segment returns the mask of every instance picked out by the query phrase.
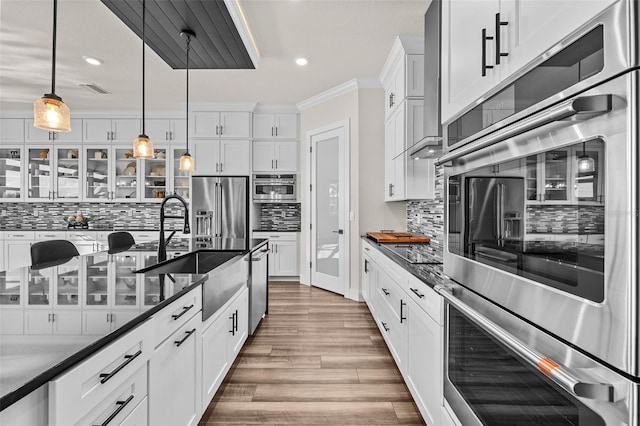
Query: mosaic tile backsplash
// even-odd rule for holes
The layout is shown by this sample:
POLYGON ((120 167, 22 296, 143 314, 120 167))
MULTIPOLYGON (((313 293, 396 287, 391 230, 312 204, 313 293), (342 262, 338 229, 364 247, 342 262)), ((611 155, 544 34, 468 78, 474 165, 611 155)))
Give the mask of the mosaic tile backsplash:
MULTIPOLYGON (((431 262, 442 263, 443 259, 444 215, 444 166, 436 167, 435 195, 434 199, 414 201, 408 201, 406 206, 407 210, 407 231, 427 236, 431 239, 430 244, 421 247, 421 254, 424 261, 431 262)), ((429 276, 433 276, 436 281, 442 279, 442 264, 434 266, 425 266, 423 273, 429 276)))
POLYGON ((555 205, 530 205, 526 207, 526 233, 582 234, 604 234, 604 221, 605 215, 604 206, 555 205))
POLYGON ((292 231, 299 232, 301 229, 301 203, 262 203, 260 205, 258 222, 256 230, 269 231, 292 231))
MULTIPOLYGON (((0 230, 30 229, 39 230, 64 230, 67 226, 64 218, 80 213, 90 218, 89 229, 146 230, 155 230, 159 228, 159 203, 122 203, 118 204, 96 203, 66 203, 0 203, 0 230)), ((182 209, 179 204, 172 205, 168 204, 165 209, 165 213, 169 215, 182 215, 182 209)), ((168 219, 167 224, 172 226, 168 219)), ((177 224, 177 229, 181 226, 177 224)))

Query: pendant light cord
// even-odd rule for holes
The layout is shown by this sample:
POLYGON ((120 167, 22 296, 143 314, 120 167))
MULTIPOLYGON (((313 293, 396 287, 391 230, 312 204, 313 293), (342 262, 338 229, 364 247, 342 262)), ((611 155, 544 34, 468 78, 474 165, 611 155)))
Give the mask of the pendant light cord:
POLYGON ((189 136, 188 132, 189 124, 188 118, 189 120, 189 56, 191 36, 187 34, 186 57, 186 153, 189 153, 189 147, 188 149, 189 141, 189 136))
POLYGON ((145 17, 146 13, 145 0, 143 0, 142 23, 142 134, 146 136, 145 129, 145 25, 145 17))
POLYGON ((52 51, 52 85, 51 94, 55 94, 55 80, 56 58, 56 46, 57 24, 57 0, 53 0, 54 7, 53 14, 53 31, 52 44, 53 42, 52 51))

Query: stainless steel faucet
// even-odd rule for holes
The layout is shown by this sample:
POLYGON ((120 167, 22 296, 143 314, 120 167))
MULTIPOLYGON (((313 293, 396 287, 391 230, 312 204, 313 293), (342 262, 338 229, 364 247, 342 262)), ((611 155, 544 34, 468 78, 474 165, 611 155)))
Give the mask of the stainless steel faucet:
POLYGON ((175 229, 170 235, 165 241, 164 234, 164 219, 184 219, 184 224, 183 233, 188 234, 190 233, 188 204, 181 196, 174 194, 165 197, 162 202, 160 208, 160 229, 157 259, 159 263, 167 259, 166 250, 166 245, 175 233, 175 229), (165 204, 172 199, 175 199, 181 202, 184 207, 184 216, 165 215, 164 210, 165 204))

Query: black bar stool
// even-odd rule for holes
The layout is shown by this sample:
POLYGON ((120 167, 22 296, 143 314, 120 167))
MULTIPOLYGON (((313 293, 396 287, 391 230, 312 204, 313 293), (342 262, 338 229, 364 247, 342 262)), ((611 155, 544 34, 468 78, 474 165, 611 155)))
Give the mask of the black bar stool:
POLYGON ((58 262, 66 261, 75 256, 79 256, 79 252, 72 242, 65 240, 51 240, 38 242, 32 245, 30 250, 31 256, 31 262, 32 266, 40 266, 58 262))
POLYGON ((132 235, 128 232, 122 231, 117 232, 113 232, 108 235, 108 244, 109 248, 108 253, 112 254, 120 252, 125 251, 135 244, 135 241, 132 235))

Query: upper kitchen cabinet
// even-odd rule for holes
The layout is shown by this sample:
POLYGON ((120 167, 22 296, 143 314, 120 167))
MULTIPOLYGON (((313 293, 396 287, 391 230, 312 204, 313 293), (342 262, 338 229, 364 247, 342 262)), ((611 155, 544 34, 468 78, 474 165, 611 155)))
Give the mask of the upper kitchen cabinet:
POLYGON ((6 201, 10 202, 23 201, 25 195, 22 178, 25 165, 24 156, 24 147, 20 144, 3 144, 0 148, 0 201, 6 201))
POLYGON ((253 116, 253 135, 254 139, 298 139, 298 114, 292 113, 278 113, 274 114, 270 113, 255 113, 253 116))
POLYGON ((146 133, 154 142, 161 143, 167 143, 173 141, 184 141, 186 138, 186 119, 147 119, 145 123, 145 129, 146 133))
POLYGON ((424 94, 424 41, 422 37, 399 36, 396 40, 387 58, 379 78, 385 90, 385 117, 388 118, 402 102, 405 98, 423 98, 424 94))
POLYGON ((0 120, 0 143, 4 144, 9 143, 23 143, 25 138, 24 131, 24 119, 12 119, 4 118, 0 120))
POLYGON ((86 182, 84 200, 89 201, 137 201, 139 197, 138 183, 140 180, 139 161, 132 157, 132 151, 131 144, 117 146, 111 146, 107 148, 84 146, 86 162, 86 182))
POLYGON ((291 172, 296 173, 298 168, 298 141, 277 141, 273 142, 269 141, 253 141, 253 171, 265 173, 284 172, 291 172))
POLYGON ((205 111, 197 111, 192 113, 193 118, 190 123, 192 137, 197 138, 250 138, 251 134, 251 114, 248 112, 227 112, 205 111))
POLYGON ((169 174, 171 170, 169 164, 170 151, 169 147, 156 146, 154 150, 154 158, 140 160, 142 177, 141 180, 143 183, 141 187, 141 201, 145 202, 150 201, 154 201, 161 202, 169 192, 170 179, 169 174))
POLYGON ((83 126, 82 119, 71 119, 71 132, 55 132, 47 131, 34 127, 32 118, 25 121, 25 142, 30 143, 47 143, 51 142, 70 143, 81 143, 82 141, 83 126))
POLYGON ((195 169, 193 174, 206 175, 248 175, 251 173, 250 154, 250 141, 246 140, 197 140, 192 141, 193 149, 192 154, 195 160, 195 169))
POLYGON ((501 82, 542 60, 544 53, 618 0, 596 0, 585 2, 577 2, 569 0, 542 0, 538 1, 518 0, 475 0, 471 1, 442 0, 442 122, 447 122, 469 108, 480 98, 498 91, 501 82))
POLYGON ((103 143, 107 141, 112 142, 127 142, 131 143, 141 132, 141 121, 138 119, 83 119, 83 141, 86 143, 103 143))
POLYGON ((59 146, 47 145, 30 145, 27 149, 27 194, 26 199, 30 201, 78 201, 82 198, 83 179, 80 179, 82 168, 81 158, 82 154, 80 145, 59 146))

